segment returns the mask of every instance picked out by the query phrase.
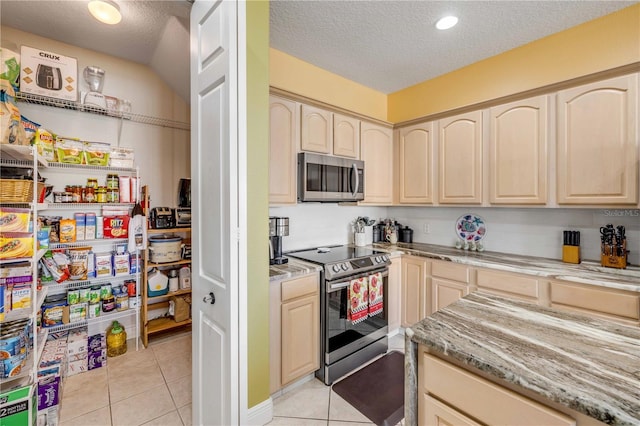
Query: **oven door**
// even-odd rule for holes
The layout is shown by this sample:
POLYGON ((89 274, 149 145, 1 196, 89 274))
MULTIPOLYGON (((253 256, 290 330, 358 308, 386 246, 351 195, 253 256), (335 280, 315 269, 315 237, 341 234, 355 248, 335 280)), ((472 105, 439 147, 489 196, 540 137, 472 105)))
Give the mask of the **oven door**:
POLYGON ((323 341, 325 364, 331 364, 386 336, 388 329, 387 303, 388 285, 388 267, 332 281, 326 281, 326 289, 324 305, 324 320, 323 341), (377 272, 382 272, 383 282, 383 311, 373 316, 369 316, 361 322, 354 324, 348 318, 349 297, 348 297, 350 281, 357 278, 370 275, 377 272))

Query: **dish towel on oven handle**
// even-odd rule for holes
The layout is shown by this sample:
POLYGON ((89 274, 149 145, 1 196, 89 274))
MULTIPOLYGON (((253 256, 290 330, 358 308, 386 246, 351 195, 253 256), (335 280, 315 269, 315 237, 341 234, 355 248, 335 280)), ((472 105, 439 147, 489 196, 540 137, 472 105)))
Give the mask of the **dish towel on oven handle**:
POLYGON ((369 298, 369 303, 368 316, 371 317, 377 315, 383 311, 384 296, 383 289, 383 284, 382 273, 378 272, 369 276, 368 280, 369 298))
POLYGON ((348 289, 348 301, 349 305, 348 314, 348 320, 354 325, 366 319, 368 315, 368 277, 363 277, 351 280, 348 289))

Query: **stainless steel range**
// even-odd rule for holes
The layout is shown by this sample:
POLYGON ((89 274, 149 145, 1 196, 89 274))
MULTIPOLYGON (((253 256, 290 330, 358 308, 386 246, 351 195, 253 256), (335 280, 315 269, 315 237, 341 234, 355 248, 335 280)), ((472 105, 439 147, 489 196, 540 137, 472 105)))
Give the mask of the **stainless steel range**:
POLYGON ((386 253, 362 247, 338 246, 334 247, 290 252, 285 255, 317 264, 322 265, 320 298, 321 308, 321 336, 320 353, 321 365, 316 374, 326 385, 330 385, 337 379, 357 368, 378 355, 386 353, 388 348, 387 334, 388 330, 388 318, 386 306, 388 279, 388 265, 391 263, 386 253), (351 280, 372 275, 378 273, 382 276, 384 300, 382 311, 356 323, 348 318, 348 313, 350 304, 349 291, 351 280))

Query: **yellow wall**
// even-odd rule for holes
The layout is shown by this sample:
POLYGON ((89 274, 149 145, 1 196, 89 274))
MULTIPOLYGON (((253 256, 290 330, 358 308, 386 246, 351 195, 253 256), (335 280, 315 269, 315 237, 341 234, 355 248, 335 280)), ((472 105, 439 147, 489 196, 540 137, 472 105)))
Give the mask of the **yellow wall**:
POLYGON ((248 1, 247 6, 247 122, 247 225, 248 245, 247 249, 248 313, 248 407, 253 407, 269 398, 269 331, 268 254, 267 250, 268 226, 268 162, 264 159, 268 157, 269 113, 269 1, 248 1))
POLYGON ((513 94, 628 64, 640 61, 640 3, 617 12, 552 35, 441 76, 388 95, 388 121, 396 123, 513 94))
POLYGON ((386 120, 387 116, 387 95, 332 73, 275 49, 271 48, 269 60, 270 85, 274 87, 355 112, 377 119, 386 120))

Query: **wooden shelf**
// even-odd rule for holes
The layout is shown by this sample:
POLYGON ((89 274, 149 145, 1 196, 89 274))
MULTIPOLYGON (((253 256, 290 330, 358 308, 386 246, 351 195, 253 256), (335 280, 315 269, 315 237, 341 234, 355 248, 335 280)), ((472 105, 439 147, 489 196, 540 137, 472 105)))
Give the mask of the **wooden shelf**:
POLYGON ((191 228, 189 227, 175 227, 177 228, 172 228, 160 229, 150 228, 147 230, 147 234, 151 235, 155 234, 176 233, 181 233, 191 232, 191 228))
POLYGON ((160 263, 147 262, 146 267, 148 268, 157 267, 155 268, 162 267, 185 265, 192 263, 191 259, 185 259, 178 261, 174 262, 160 263))
POLYGON ((161 318, 157 318, 149 321, 146 327, 147 329, 147 333, 150 334, 156 333, 164 331, 178 327, 192 324, 192 318, 181 322, 176 322, 172 318, 164 317, 161 318))
POLYGON ((161 296, 149 297, 147 298, 149 306, 150 305, 156 303, 155 301, 159 301, 163 298, 167 298, 173 296, 177 296, 191 293, 191 289, 190 288, 188 289, 182 289, 175 292, 169 292, 166 294, 161 296))

